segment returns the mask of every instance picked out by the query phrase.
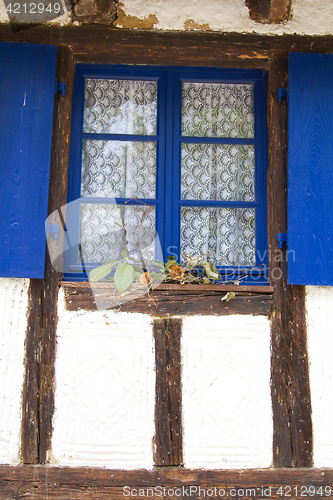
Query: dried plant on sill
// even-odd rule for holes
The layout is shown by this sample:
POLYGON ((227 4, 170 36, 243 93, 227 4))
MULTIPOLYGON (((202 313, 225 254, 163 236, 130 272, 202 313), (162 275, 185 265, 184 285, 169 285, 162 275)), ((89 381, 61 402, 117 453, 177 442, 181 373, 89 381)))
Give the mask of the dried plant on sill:
POLYGON ((152 287, 153 283, 157 284, 162 283, 191 284, 209 284, 218 282, 224 284, 231 284, 238 285, 244 280, 248 273, 246 269, 235 268, 227 274, 219 274, 219 273, 214 263, 210 262, 211 255, 209 254, 199 256, 183 255, 182 264, 178 263, 173 256, 169 256, 165 264, 159 261, 153 260, 151 255, 144 254, 141 248, 141 243, 137 238, 136 234, 138 229, 142 226, 149 207, 145 203, 133 198, 135 200, 144 205, 145 208, 139 223, 134 229, 132 235, 136 252, 141 258, 136 258, 131 255, 127 247, 128 243, 127 236, 126 224, 121 225, 115 222, 122 230, 122 240, 120 256, 118 259, 112 259, 105 263, 97 267, 90 272, 89 281, 96 282, 101 280, 114 281, 116 290, 120 293, 128 291, 132 291, 141 287, 146 287, 148 294, 152 287))

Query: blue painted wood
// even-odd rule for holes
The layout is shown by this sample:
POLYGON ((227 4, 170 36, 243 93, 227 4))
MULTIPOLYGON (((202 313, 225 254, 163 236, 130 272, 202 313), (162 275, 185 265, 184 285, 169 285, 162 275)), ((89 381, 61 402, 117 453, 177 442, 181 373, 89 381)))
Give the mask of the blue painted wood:
MULTIPOLYGON (((267 148, 267 124, 266 117, 267 95, 267 74, 260 70, 254 70, 178 67, 133 67, 118 65, 77 65, 74 88, 69 186, 68 202, 80 198, 82 139, 107 140, 124 140, 157 141, 157 185, 156 200, 140 200, 151 205, 156 204, 157 230, 162 244, 165 261, 170 254, 179 258, 180 240, 180 206, 218 206, 251 207, 256 208, 256 237, 257 265, 267 263, 267 215, 266 192, 267 148), (237 202, 181 200, 181 144, 185 142, 190 143, 243 144, 254 144, 256 159, 256 201, 247 203, 237 202), (154 79, 158 80, 158 125, 157 136, 140 136, 120 134, 82 134, 82 128, 84 101, 84 78, 154 79), (183 80, 199 82, 219 82, 250 83, 254 84, 255 110, 255 138, 223 138, 181 137, 181 88, 183 80)), ((78 252, 74 248, 70 271, 78 270, 83 267, 77 261, 78 252)), ((265 280, 264 270, 257 273, 260 285, 265 280)), ((89 198, 90 203, 108 202, 97 198, 89 198)), ((79 222, 76 226, 77 240, 79 237, 79 222)), ((124 198, 118 203, 125 203, 124 198)), ((66 278, 74 276, 70 274, 66 278)))
POLYGON ((179 200, 179 206, 198 207, 221 207, 242 208, 254 208, 258 206, 258 202, 229 201, 207 200, 179 200))
POLYGON ((213 137, 186 137, 182 136, 180 139, 181 143, 206 144, 238 144, 251 145, 256 143, 256 140, 247 138, 246 139, 240 138, 235 138, 213 137))
POLYGON ((47 214, 53 112, 57 47, 20 43, 8 43, 0 42, 0 49, 0 218, 0 277, 11 277, 43 278, 44 274, 46 241, 45 232, 45 222, 47 214))
POLYGON ((288 260, 288 283, 304 285, 333 285, 333 55, 291 53, 289 59, 289 102, 288 175, 288 227, 287 238, 288 260))

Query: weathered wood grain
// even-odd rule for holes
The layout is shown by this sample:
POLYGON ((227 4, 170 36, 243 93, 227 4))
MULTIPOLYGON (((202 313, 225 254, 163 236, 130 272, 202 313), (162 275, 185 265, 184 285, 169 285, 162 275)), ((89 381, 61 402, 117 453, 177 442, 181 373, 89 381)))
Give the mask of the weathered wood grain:
POLYGON ((255 67, 268 68, 271 51, 287 53, 291 50, 296 51, 319 52, 333 52, 333 41, 331 35, 317 37, 298 35, 271 36, 265 35, 208 32, 204 33, 192 32, 162 32, 158 30, 129 30, 100 25, 68 26, 61 26, 42 25, 16 33, 12 33, 9 25, 0 25, 0 39, 6 41, 12 41, 38 43, 48 43, 58 45, 66 45, 72 48, 76 62, 139 64, 163 64, 226 67, 255 67))
MULTIPOLYGON (((53 269, 50 259, 47 253, 44 283, 44 292, 42 301, 43 319, 40 354, 40 381, 39 420, 39 463, 46 463, 49 459, 49 450, 51 450, 52 422, 54 407, 54 390, 57 313, 57 308, 59 285, 62 275, 53 269)), ((66 97, 62 97, 58 92, 55 99, 52 146, 51 155, 51 169, 48 214, 52 213, 56 209, 66 203, 70 129, 71 103, 74 69, 73 56, 70 49, 66 47, 59 47, 57 63, 57 81, 67 83, 66 97)))
POLYGON ((29 288, 28 311, 27 326, 25 346, 25 375, 22 396, 22 415, 21 438, 21 458, 23 463, 32 464, 38 463, 39 453, 38 447, 39 435, 38 423, 39 419, 39 382, 40 376, 39 369, 40 347, 42 324, 42 312, 41 307, 43 287, 43 281, 39 279, 31 279, 29 288))
POLYGON ((205 285, 183 290, 181 286, 169 289, 170 285, 162 285, 150 293, 133 300, 128 295, 128 301, 120 305, 113 299, 114 287, 112 283, 100 283, 98 287, 94 284, 94 296, 88 282, 63 282, 62 287, 65 293, 66 309, 71 310, 97 310, 96 301, 97 299, 99 309, 118 309, 125 312, 136 312, 158 316, 187 315, 199 314, 206 315, 253 314, 269 315, 271 310, 272 288, 268 288, 268 293, 263 291, 247 291, 245 287, 238 287, 235 298, 229 301, 221 301, 230 287, 218 289, 206 289, 205 285))
POLYGON ((153 330, 155 342, 156 389, 155 390, 155 427, 154 450, 154 463, 158 466, 178 466, 182 465, 182 435, 181 412, 182 397, 181 392, 181 361, 180 342, 182 322, 179 318, 170 318, 168 319, 155 319, 153 323, 153 330))
POLYGON ((133 491, 131 498, 139 498, 139 488, 150 498, 157 497, 153 490, 148 491, 144 488, 160 487, 162 492, 160 498, 175 499, 175 488, 185 488, 180 491, 182 498, 190 497, 189 487, 193 487, 191 498, 195 499, 204 498, 203 493, 199 494, 199 486, 205 490, 217 488, 216 498, 255 499, 272 499, 291 498, 301 498, 301 491, 306 494, 302 497, 318 500, 328 497, 320 493, 319 488, 332 487, 333 481, 333 471, 326 469, 292 469, 216 470, 191 470, 183 468, 167 467, 157 468, 151 471, 145 470, 132 470, 128 471, 91 468, 67 468, 43 466, 20 466, 16 467, 0 466, 0 500, 16 500, 23 498, 28 498, 32 500, 124 500, 124 486, 128 487, 126 491, 133 491), (309 495, 309 487, 314 487, 318 493, 309 495), (226 493, 224 496, 218 494, 218 489, 224 489, 226 493))
MULTIPOLYGON (((22 459, 24 463, 45 463, 48 459, 48 452, 51 448, 52 418, 54 406, 54 365, 55 357, 57 313, 57 302, 59 286, 61 275, 53 269, 47 252, 44 280, 32 280, 30 285, 28 323, 26 347, 25 379, 23 393, 22 433, 22 459)), ((59 47, 57 62, 57 80, 66 82, 67 86, 66 97, 61 97, 59 93, 55 96, 50 179, 50 186, 48 212, 52 212, 57 208, 66 203, 67 175, 69 148, 69 136, 72 86, 74 69, 72 52, 67 47, 59 47)))
POLYGON ((275 286, 271 318, 272 340, 271 363, 271 384, 274 428, 273 443, 274 463, 275 467, 303 467, 312 465, 312 430, 308 359, 306 347, 305 287, 287 285, 287 265, 285 249, 282 260, 273 260, 278 251, 276 238, 277 232, 286 232, 287 216, 287 123, 287 102, 277 103, 277 88, 287 88, 288 56, 276 56, 272 62, 270 72, 268 122, 269 120, 269 161, 268 184, 268 212, 269 248, 271 252, 270 270, 272 282, 275 286))

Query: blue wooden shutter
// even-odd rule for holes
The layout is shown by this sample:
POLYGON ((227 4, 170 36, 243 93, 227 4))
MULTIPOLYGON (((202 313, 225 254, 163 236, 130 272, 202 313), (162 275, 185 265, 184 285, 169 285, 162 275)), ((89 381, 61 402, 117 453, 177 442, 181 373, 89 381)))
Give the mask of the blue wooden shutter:
POLYGON ((288 283, 307 285, 333 285, 333 55, 291 53, 289 57, 289 114, 288 163, 288 283))
POLYGON ((46 241, 45 234, 45 221, 47 214, 52 129, 55 80, 56 58, 57 47, 19 43, 2 43, 0 45, 0 277, 17 277, 42 278, 44 274, 46 241))

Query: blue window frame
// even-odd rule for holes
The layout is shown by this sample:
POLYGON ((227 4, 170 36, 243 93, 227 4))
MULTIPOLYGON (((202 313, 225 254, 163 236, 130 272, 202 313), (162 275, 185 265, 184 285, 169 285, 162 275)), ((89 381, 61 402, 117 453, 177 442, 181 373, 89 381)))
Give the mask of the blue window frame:
MULTIPOLYGON (((154 151, 156 180, 150 194, 145 194, 145 188, 140 187, 138 199, 133 199, 134 192, 113 187, 112 195, 125 210, 143 203, 155 213, 156 228, 163 254, 155 257, 166 260, 170 254, 181 260, 181 253, 192 249, 187 242, 187 234, 193 239, 188 221, 192 216, 194 227, 202 228, 204 235, 191 253, 203 248, 206 237, 208 247, 222 216, 229 220, 229 242, 222 241, 226 232, 222 227, 220 247, 239 255, 249 252, 250 257, 241 257, 238 262, 231 262, 231 257, 216 260, 218 269, 227 273, 238 268, 251 270, 251 276, 246 277, 245 282, 266 283, 268 275, 266 181, 267 159, 267 123, 266 119, 267 73, 261 70, 178 67, 148 67, 116 65, 77 65, 74 83, 68 201, 80 200, 68 223, 75 229, 77 245, 73 245, 69 257, 65 279, 87 279, 87 272, 100 263, 86 257, 83 264, 80 258, 80 220, 85 206, 106 207, 111 199, 106 189, 94 188, 89 191, 92 184, 91 177, 86 186, 87 170, 100 154, 111 157, 116 149, 126 148, 143 151, 154 151), (102 95, 110 81, 112 85, 127 86, 155 87, 157 94, 147 105, 137 105, 139 115, 136 125, 113 122, 112 114, 106 113, 106 121, 98 102, 90 103, 89 86, 101 87, 95 91, 103 102, 109 100, 114 88, 109 88, 107 96, 102 95), (227 163, 233 165, 232 155, 240 159, 239 173, 235 173, 234 165, 226 175, 220 158, 229 156, 227 163), (227 95, 230 102, 222 113, 213 102, 224 101, 227 95), (144 113, 154 117, 155 125, 147 128, 144 113), (95 109, 89 117, 90 121, 87 126, 87 106, 95 109), (233 236, 236 226, 242 236, 236 241, 233 236), (244 111, 245 103, 251 98, 249 113, 244 111), (226 115, 231 116, 232 126, 226 127, 226 115), (243 183, 240 191, 234 176, 243 183), (211 171, 204 180, 204 169, 211 171), (212 188, 214 178, 219 187, 212 188), (250 165, 246 171, 242 162, 250 165), (243 245, 239 252, 237 241, 243 245), (205 220, 210 227, 205 229, 205 220)), ((112 182, 103 178, 102 185, 112 182)), ((130 108, 128 116, 133 117, 130 108)))

